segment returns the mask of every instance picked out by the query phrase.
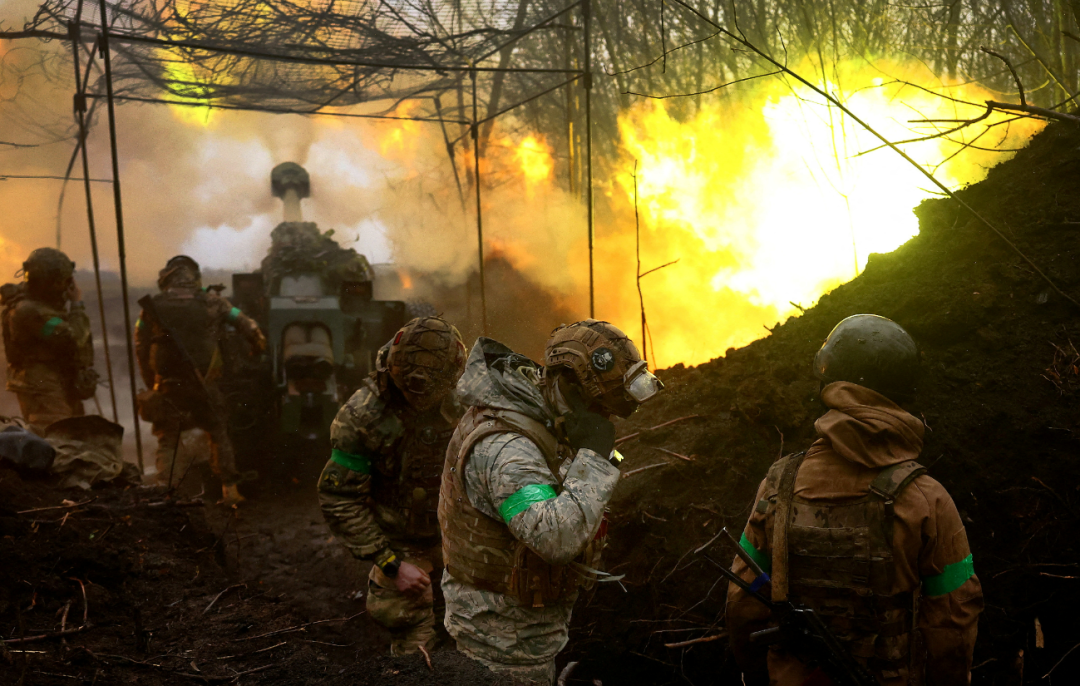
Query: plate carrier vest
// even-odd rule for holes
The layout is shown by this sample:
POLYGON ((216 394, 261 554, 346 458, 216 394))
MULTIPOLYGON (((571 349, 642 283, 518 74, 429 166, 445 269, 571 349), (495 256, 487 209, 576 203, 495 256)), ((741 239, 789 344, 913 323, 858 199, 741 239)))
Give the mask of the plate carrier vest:
POLYGON ((772 466, 766 478, 765 498, 758 503, 758 511, 767 515, 771 508, 774 516, 767 520, 768 538, 772 545, 772 597, 779 601, 790 599, 811 606, 854 658, 879 679, 897 678, 907 668, 909 678, 917 678, 918 669, 911 659, 919 652, 913 648, 917 596, 913 592, 892 593, 895 579, 893 552, 894 503, 906 487, 927 470, 913 460, 885 467, 870 483, 870 493, 860 498, 837 503, 805 500, 794 495, 795 479, 806 453, 784 457, 772 466))
POLYGON ((561 488, 560 467, 565 460, 574 457, 569 447, 560 443, 546 426, 520 413, 488 408, 470 407, 462 419, 448 447, 442 478, 438 514, 443 536, 443 554, 448 571, 457 579, 483 590, 514 596, 525 606, 541 607, 555 603, 572 594, 585 579, 570 567, 551 565, 513 536, 505 522, 491 518, 471 505, 467 496, 462 474, 474 446, 488 436, 504 433, 522 434, 539 447, 556 482, 561 488))

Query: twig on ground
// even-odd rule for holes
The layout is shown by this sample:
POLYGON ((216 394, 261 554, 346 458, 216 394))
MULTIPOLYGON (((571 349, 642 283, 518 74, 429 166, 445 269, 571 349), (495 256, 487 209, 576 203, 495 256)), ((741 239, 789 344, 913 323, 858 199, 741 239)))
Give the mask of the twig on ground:
POLYGON ((653 448, 664 453, 678 458, 689 462, 693 462, 695 458, 686 456, 670 450, 664 448, 657 447, 653 448))
POLYGON ((86 625, 88 622, 88 605, 85 586, 84 582, 83 582, 77 578, 69 577, 69 579, 74 581, 79 584, 81 589, 84 609, 82 625, 86 625))
POLYGON ((621 478, 625 479, 634 474, 654 468, 659 467, 668 466, 673 463, 667 462, 658 463, 631 470, 622 474, 621 478))
POLYGON ((252 655, 269 651, 287 644, 287 641, 283 641, 271 646, 246 653, 237 654, 218 657, 215 659, 220 660, 225 660, 252 655))
POLYGON ((570 676, 579 663, 576 661, 569 661, 560 673, 558 677, 557 686, 566 686, 568 680, 570 676))
POLYGON ((91 623, 74 629, 70 629, 59 632, 55 632, 26 637, 9 639, 4 639, 0 642, 10 645, 22 644, 62 637, 87 631, 95 627, 91 623))
POLYGON ((428 668, 432 673, 434 670, 430 655, 427 649, 423 645, 419 645, 419 649, 422 653, 426 662, 428 668))
POLYGON ((726 632, 714 635, 673 643, 664 643, 665 647, 670 648, 678 648, 696 644, 715 641, 727 637, 726 632))
POLYGON ((242 638, 233 640, 233 642, 239 642, 246 641, 288 633, 300 631, 304 631, 308 627, 320 624, 338 622, 347 622, 365 613, 362 611, 349 617, 341 618, 319 620, 278 630, 273 631, 255 636, 242 638))
POLYGON ((247 586, 246 582, 229 586, 215 596, 213 599, 204 610, 202 614, 207 614, 217 601, 223 596, 230 591, 242 588, 246 590, 247 586))
POLYGON ((55 506, 35 508, 21 511, 18 511, 17 514, 23 514, 60 509, 71 509, 83 506, 93 501, 93 497, 85 501, 77 503, 73 503, 69 501, 65 501, 65 504, 55 506))

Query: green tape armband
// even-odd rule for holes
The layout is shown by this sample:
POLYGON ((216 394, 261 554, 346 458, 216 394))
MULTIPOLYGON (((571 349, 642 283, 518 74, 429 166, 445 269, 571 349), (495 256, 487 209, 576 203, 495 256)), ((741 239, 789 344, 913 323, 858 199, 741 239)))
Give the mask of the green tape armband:
POLYGON ((41 335, 43 338, 47 338, 53 334, 58 326, 65 321, 59 317, 53 317, 48 319, 41 330, 41 335))
POLYGON ((965 559, 945 566, 941 574, 922 579, 923 591, 926 596, 941 596, 946 595, 958 589, 969 579, 974 575, 973 555, 969 554, 965 559))
POLYGON ((232 307, 227 316, 229 322, 234 322, 240 317, 242 313, 240 309, 236 307, 232 307))
POLYGON ((552 485, 540 484, 535 484, 521 488, 502 503, 499 508, 499 513, 508 525, 514 516, 526 510, 533 504, 558 497, 552 485))
POLYGON ((755 561, 762 570, 768 574, 771 572, 771 560, 769 556, 757 550, 748 538, 744 530, 739 543, 741 548, 755 561))
POLYGON ((371 461, 367 456, 348 453, 336 448, 332 450, 331 459, 334 463, 338 464, 348 469, 366 474, 371 474, 371 461))

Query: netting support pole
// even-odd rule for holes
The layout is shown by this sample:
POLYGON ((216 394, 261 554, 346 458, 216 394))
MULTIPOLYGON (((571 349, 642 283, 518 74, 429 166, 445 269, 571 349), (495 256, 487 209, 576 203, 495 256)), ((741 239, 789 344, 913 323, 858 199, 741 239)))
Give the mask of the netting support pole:
POLYGON ((100 51, 103 57, 106 86, 107 105, 110 139, 114 200, 118 246, 119 267, 120 271, 126 346, 137 456, 137 462, 141 475, 145 471, 143 458, 138 408, 133 342, 126 263, 126 253, 122 207, 121 184, 119 172, 114 100, 106 0, 100 0, 102 32, 100 38, 100 51))
POLYGON ((584 61, 585 116, 586 160, 586 183, 585 187, 587 207, 588 256, 589 262, 589 318, 595 318, 594 277, 594 226, 592 137, 591 104, 592 77, 591 64, 591 0, 583 0, 584 61))
POLYGON ((69 32, 72 45, 76 93, 74 97, 74 108, 77 116, 87 210, 87 214, 100 321, 112 413, 114 423, 119 423, 113 371, 112 367, 105 310, 103 290, 101 282, 99 254, 93 206, 88 159, 86 117, 86 99, 82 83, 79 54, 81 18, 83 2, 79 0, 74 22, 69 25, 69 32))
POLYGON ((481 307, 481 331, 484 336, 488 336, 487 317, 483 233, 481 201, 481 185, 480 162, 478 105, 477 88, 477 76, 475 71, 470 71, 470 76, 472 91, 472 108, 473 114, 470 134, 472 138, 474 153, 475 190, 478 248, 479 272, 481 307))

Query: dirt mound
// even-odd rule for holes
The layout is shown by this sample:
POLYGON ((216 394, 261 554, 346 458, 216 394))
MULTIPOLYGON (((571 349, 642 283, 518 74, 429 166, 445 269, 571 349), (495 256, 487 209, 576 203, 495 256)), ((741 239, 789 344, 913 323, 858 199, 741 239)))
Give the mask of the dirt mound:
POLYGON ((447 649, 432 654, 432 670, 421 657, 389 659, 387 636, 363 615, 362 568, 328 538, 311 487, 257 499, 238 511, 170 498, 164 488, 110 485, 88 491, 59 491, 0 468, 0 641, 0 683, 27 686, 85 684, 184 684, 215 683, 329 685, 395 683, 403 686, 498 684, 496 677, 482 666, 447 649))
MULTIPOLYGON (((613 532, 607 559, 612 571, 626 574, 626 592, 606 583, 577 615, 571 653, 564 659, 580 659, 607 683, 635 677, 663 683, 682 676, 696 684, 731 683, 732 666, 722 637, 725 582, 693 551, 726 526, 737 533, 744 525, 757 484, 778 455, 806 448, 813 439, 813 420, 823 412, 809 362, 831 328, 845 316, 867 311, 889 317, 906 327, 922 346, 926 372, 919 403, 929 429, 922 460, 953 495, 966 524, 988 607, 981 621, 974 675, 975 684, 1020 683, 1016 675, 1026 662, 1028 677, 1045 675, 1080 638, 1074 615, 1080 608, 1080 553, 1074 533, 1080 521, 1078 484, 1080 355, 1072 342, 1080 342, 1080 309, 1056 293, 1020 256, 950 199, 929 200, 917 208, 921 234, 893 253, 872 256, 862 276, 823 297, 816 307, 776 328, 766 338, 695 369, 674 368, 660 373, 669 390, 620 427, 620 436, 637 435, 619 445, 629 460, 612 506, 613 532), (715 638, 686 646, 664 647, 697 638, 715 638)), ((991 170, 987 179, 959 194, 1000 229, 1067 293, 1080 297, 1080 129, 1051 125, 1013 159, 991 170)), ((1052 676, 1068 680, 1080 673, 1080 650, 1058 664, 1052 676)), ((714 548, 715 554, 729 562, 730 549, 714 548)))

